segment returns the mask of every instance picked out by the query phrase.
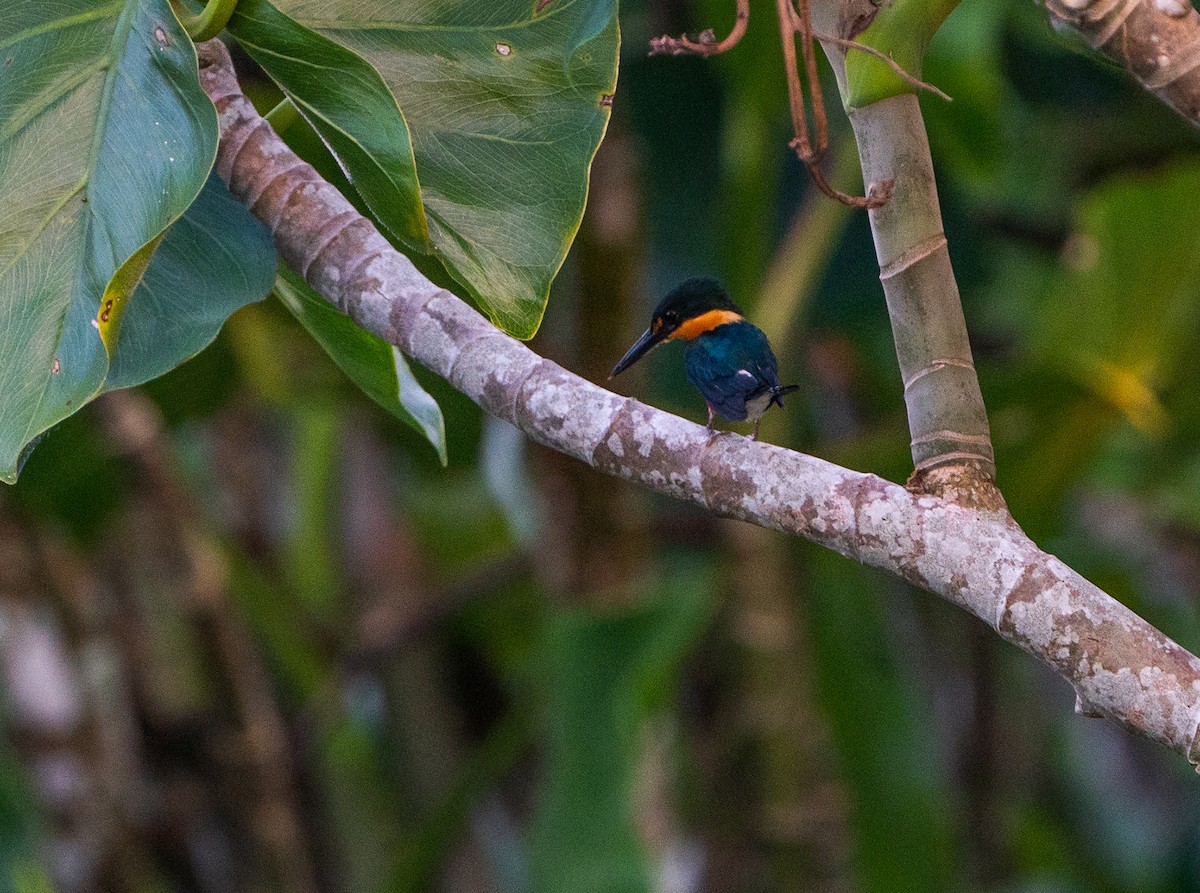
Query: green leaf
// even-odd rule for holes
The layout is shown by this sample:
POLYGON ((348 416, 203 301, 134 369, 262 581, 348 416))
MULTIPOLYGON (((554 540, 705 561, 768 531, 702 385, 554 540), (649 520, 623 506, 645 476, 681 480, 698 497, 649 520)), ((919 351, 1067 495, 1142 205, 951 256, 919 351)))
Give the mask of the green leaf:
MULTIPOLYGON (((897 0, 880 8, 870 25, 855 38, 857 42, 877 50, 886 57, 892 59, 909 75, 920 78, 925 54, 931 39, 960 0, 897 0)), ((877 57, 864 51, 851 49, 846 53, 843 101, 847 108, 858 108, 895 96, 919 92, 916 88, 898 75, 892 67, 877 57)))
POLYGON ((1131 424, 1139 443, 1161 438, 1187 420, 1170 415, 1162 398, 1172 383, 1187 380, 1197 329, 1200 292, 1200 259, 1196 197, 1200 192, 1200 162, 1188 161, 1108 178, 1086 193, 1074 211, 1071 234, 1030 312, 1029 343, 1034 365, 1025 402, 1038 412, 1037 437, 1026 441, 1010 460, 1005 493, 1032 535, 1051 532, 1039 529, 1039 518, 1050 518, 1069 487, 1077 486, 1081 471, 1094 463, 1106 438, 1124 422, 1131 424))
POLYGON ((228 192, 227 186, 212 173, 199 197, 179 221, 168 230, 124 312, 117 348, 104 386, 106 390, 134 386, 159 376, 192 357, 214 340, 225 320, 238 308, 267 296, 274 282, 276 260, 269 230, 228 192))
POLYGON ((612 21, 616 20, 618 0, 589 0, 585 4, 585 12, 578 18, 571 36, 564 49, 564 62, 569 66, 571 57, 579 49, 602 35, 612 21))
MULTIPOLYGON (((586 199, 588 170, 607 124, 617 68, 618 32, 614 0, 492 0, 447 0, 434 4, 409 0, 366 7, 354 0, 279 0, 278 8, 305 26, 360 54, 376 68, 396 96, 410 132, 430 239, 437 257, 495 323, 517 337, 531 338, 541 321, 551 284, 578 229, 586 199)), ((345 122, 359 142, 367 144, 373 130, 394 125, 363 114, 345 122)), ((363 175, 354 159, 333 147, 359 189, 363 175)), ((259 9, 266 0, 252 0, 251 9, 259 9)))
POLYGON ((683 656, 708 615, 711 569, 705 568, 677 575, 642 607, 616 615, 573 610, 558 611, 550 620, 540 672, 549 726, 546 731, 544 779, 530 837, 532 889, 544 893, 649 893, 652 871, 635 821, 636 783, 645 737, 645 720, 654 708, 660 709, 680 667, 683 656))
POLYGON ((340 161, 376 220, 408 250, 426 254, 432 252, 408 127, 393 96, 377 71, 359 55, 293 21, 265 0, 241 0, 227 25, 245 51, 273 78, 340 161))
POLYGON ((443 418, 438 402, 422 386, 416 378, 403 354, 393 346, 391 350, 392 368, 397 382, 399 406, 403 407, 416 423, 418 429, 436 449, 443 467, 448 461, 443 418))
POLYGON ((422 387, 413 375, 403 355, 391 345, 360 327, 318 294, 298 274, 280 265, 275 292, 289 310, 314 337, 349 378, 379 404, 418 431, 433 445, 443 466, 448 463, 443 417, 437 402, 422 387))
POLYGON ((119 314, 148 259, 150 246, 199 194, 216 154, 217 115, 198 83, 195 52, 165 0, 126 2, 7 0, 0 8, 0 264, 0 448, 0 479, 14 482, 26 444, 100 392, 110 361, 99 331, 102 296, 114 302, 110 312, 119 314))
POLYGON ((850 798, 860 888, 868 893, 929 893, 964 889, 953 863, 953 828, 947 777, 938 754, 930 716, 933 706, 912 680, 919 678, 906 651, 891 640, 895 632, 888 629, 885 600, 898 595, 883 590, 899 584, 823 549, 808 546, 810 585, 808 594, 820 689, 840 760, 843 780, 850 798))
POLYGON ((1185 361, 1190 361, 1200 293, 1200 213, 1195 198, 1200 192, 1200 164, 1192 160, 1155 171, 1116 177, 1094 188, 1076 212, 1072 234, 1064 252, 1064 269, 1049 292, 1037 332, 1037 351, 1048 364, 1064 371, 1120 411, 1136 426, 1151 431, 1160 430, 1166 421, 1155 391, 1185 361))

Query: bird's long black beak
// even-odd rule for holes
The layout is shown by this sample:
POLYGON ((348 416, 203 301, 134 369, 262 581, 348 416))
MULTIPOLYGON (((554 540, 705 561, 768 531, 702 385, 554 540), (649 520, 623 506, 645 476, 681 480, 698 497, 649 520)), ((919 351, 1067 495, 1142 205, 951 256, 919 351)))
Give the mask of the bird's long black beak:
POLYGON ((652 329, 647 329, 637 341, 614 367, 609 377, 611 379, 631 366, 652 349, 664 340, 667 333, 661 327, 657 333, 652 329))

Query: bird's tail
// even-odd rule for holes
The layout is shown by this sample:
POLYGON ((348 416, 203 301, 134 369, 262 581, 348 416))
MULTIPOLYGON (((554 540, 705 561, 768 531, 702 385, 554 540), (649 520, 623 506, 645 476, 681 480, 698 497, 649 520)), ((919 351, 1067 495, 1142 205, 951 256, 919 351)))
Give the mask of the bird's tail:
POLYGON ((779 385, 770 389, 771 394, 771 398, 767 405, 775 404, 782 408, 784 407, 783 396, 794 392, 800 390, 800 385, 789 385, 787 386, 779 385))

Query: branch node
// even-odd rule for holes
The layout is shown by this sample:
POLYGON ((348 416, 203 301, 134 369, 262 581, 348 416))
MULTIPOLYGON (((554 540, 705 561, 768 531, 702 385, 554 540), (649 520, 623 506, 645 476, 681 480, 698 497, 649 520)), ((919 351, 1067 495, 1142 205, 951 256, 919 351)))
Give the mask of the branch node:
POLYGON ((915 469, 905 485, 910 493, 932 495, 956 505, 990 513, 1001 514, 1007 511, 1003 496, 994 483, 994 466, 979 454, 959 453, 945 464, 915 469))
POLYGON ((698 34, 695 41, 688 38, 686 34, 675 37, 667 35, 651 39, 648 55, 696 55, 707 57, 725 52, 736 46, 743 36, 748 25, 749 7, 749 0, 737 0, 737 7, 735 23, 729 35, 724 40, 717 42, 713 28, 706 29, 698 34))
POLYGON ((1076 714, 1089 718, 1104 718, 1105 714, 1087 703, 1084 698, 1077 689, 1074 710, 1076 714))
POLYGON ((815 184, 823 194, 849 207, 871 210, 883 207, 889 200, 894 190, 895 181, 891 179, 872 183, 865 196, 856 196, 845 193, 830 185, 819 165, 820 155, 813 159, 806 158, 798 145, 798 140, 794 139, 789 145, 796 150, 798 155, 805 164, 815 184))
POLYGON ((867 194, 867 202, 866 207, 870 209, 879 208, 886 204, 891 197, 895 186, 894 178, 881 181, 870 184, 867 194))

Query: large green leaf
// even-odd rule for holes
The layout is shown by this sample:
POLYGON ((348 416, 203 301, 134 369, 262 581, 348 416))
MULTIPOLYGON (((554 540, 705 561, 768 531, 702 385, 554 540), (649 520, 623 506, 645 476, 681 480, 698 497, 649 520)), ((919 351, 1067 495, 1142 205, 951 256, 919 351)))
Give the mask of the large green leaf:
POLYGON ((432 252, 408 128, 392 94, 376 70, 356 53, 294 22, 265 0, 240 0, 227 26, 244 49, 270 74, 343 164, 353 184, 374 216, 406 249, 426 254, 432 252))
POLYGON ((0 480, 13 481, 27 443, 100 392, 110 363, 101 330, 101 316, 114 336, 124 306, 150 258, 153 244, 198 196, 215 156, 217 137, 216 113, 198 83, 194 49, 165 0, 96 3, 92 0, 5 0, 0 11, 0 273, 0 480))
POLYGON ((164 374, 211 343, 230 314, 246 304, 264 298, 270 291, 275 278, 276 258, 269 230, 232 196, 218 176, 211 174, 202 192, 183 217, 168 230, 125 309, 116 348, 104 386, 105 390, 134 386, 164 374))
MULTIPOLYGON (((375 66, 395 95, 410 131, 430 239, 437 257, 497 324, 518 337, 531 337, 540 323, 551 283, 578 228, 586 199, 588 170, 607 123, 616 78, 618 39, 615 3, 610 0, 443 0, 437 3, 402 0, 385 5, 353 0, 278 0, 279 9, 307 27, 362 55, 375 66)), ((376 122, 366 110, 340 122, 363 147, 378 142, 379 127, 395 128, 395 121, 376 122)), ((371 168, 330 143, 359 189, 371 168)), ((321 95, 334 100, 320 108, 327 118, 339 101, 327 84, 321 95)), ((321 72, 307 59, 315 75, 335 80, 342 75, 321 72)), ((265 0, 252 0, 250 10, 265 7, 265 0)))
POLYGON ((321 345, 347 376, 374 400, 427 438, 437 451, 443 466, 448 462, 443 417, 437 402, 417 381, 402 354, 383 340, 361 328, 313 290, 299 275, 281 265, 275 291, 283 303, 321 345))

